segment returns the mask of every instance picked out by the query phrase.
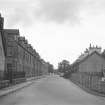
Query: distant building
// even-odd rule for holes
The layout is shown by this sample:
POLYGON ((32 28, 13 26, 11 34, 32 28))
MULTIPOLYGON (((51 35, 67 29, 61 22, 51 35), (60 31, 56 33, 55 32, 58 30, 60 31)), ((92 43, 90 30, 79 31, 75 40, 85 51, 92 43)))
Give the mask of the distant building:
POLYGON ((86 51, 78 57, 78 58, 72 65, 72 69, 77 72, 86 72, 92 74, 97 74, 102 73, 102 72, 105 67, 105 60, 103 56, 102 58, 101 51, 101 47, 96 47, 98 46, 94 47, 95 46, 91 47, 91 44, 88 50, 87 48, 86 51))
POLYGON ((41 60, 42 64, 41 68, 42 74, 46 75, 47 73, 48 75, 48 68, 49 64, 42 59, 41 60))

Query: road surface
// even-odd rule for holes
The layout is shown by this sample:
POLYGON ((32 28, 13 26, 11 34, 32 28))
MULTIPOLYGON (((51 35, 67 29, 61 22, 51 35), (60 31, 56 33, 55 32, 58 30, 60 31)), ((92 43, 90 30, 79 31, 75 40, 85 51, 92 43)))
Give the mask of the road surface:
POLYGON ((46 78, 44 78, 34 82, 33 84, 28 87, 26 87, 20 90, 10 94, 6 96, 0 97, 0 105, 105 105, 105 98, 103 97, 95 96, 85 92, 82 90, 77 86, 71 82, 62 78, 58 76, 50 76, 46 78))

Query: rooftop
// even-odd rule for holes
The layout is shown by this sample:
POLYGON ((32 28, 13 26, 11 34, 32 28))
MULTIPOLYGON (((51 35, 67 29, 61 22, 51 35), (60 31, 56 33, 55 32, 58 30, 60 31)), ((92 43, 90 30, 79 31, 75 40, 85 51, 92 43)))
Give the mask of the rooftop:
POLYGON ((94 45, 92 48, 91 43, 88 49, 86 47, 86 49, 83 54, 82 52, 81 54, 76 60, 74 63, 78 63, 85 59, 85 58, 95 52, 99 53, 99 54, 103 53, 101 51, 101 47, 98 47, 96 44, 96 48, 94 45))

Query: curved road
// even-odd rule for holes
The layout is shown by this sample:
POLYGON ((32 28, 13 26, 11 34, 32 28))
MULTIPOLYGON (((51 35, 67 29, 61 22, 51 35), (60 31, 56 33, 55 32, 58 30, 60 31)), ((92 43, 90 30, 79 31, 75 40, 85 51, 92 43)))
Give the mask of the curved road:
POLYGON ((82 90, 77 86, 71 82, 62 78, 58 76, 51 76, 44 78, 34 82, 33 84, 28 87, 26 87, 16 92, 10 94, 6 96, 1 97, 0 100, 0 105, 105 105, 105 98, 103 97, 95 96, 85 92, 82 90))

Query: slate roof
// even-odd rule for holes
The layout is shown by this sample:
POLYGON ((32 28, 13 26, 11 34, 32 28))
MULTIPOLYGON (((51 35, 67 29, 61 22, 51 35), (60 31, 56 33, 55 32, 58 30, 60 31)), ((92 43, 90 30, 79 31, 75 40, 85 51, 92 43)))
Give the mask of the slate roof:
POLYGON ((103 57, 102 56, 102 54, 96 51, 94 51, 90 53, 85 53, 78 57, 77 60, 71 65, 79 64, 87 59, 91 56, 96 53, 98 55, 101 57, 102 57, 102 59, 104 59, 105 60, 103 57))

